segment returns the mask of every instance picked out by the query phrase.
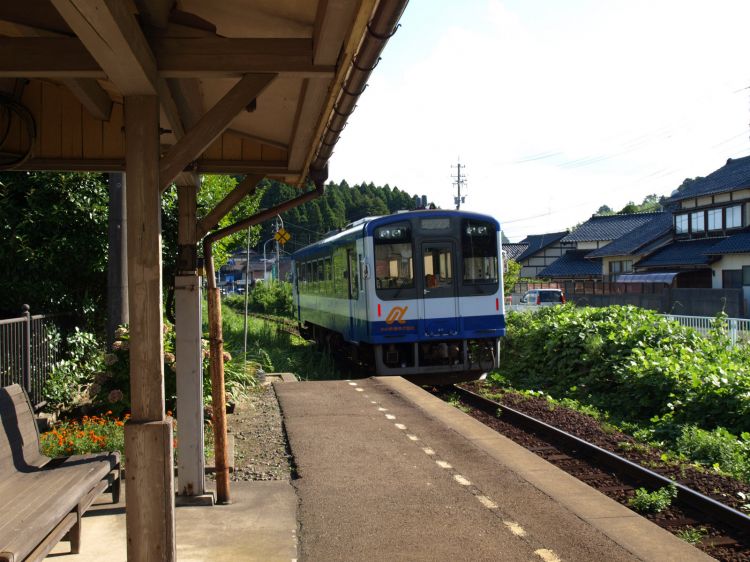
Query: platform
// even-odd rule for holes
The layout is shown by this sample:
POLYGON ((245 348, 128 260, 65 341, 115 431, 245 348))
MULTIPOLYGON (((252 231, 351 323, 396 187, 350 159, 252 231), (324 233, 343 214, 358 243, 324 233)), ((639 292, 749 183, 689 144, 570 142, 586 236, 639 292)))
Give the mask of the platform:
POLYGON ((574 560, 578 561, 657 560, 711 560, 708 556, 497 433, 467 415, 401 378, 386 377, 348 381, 275 384, 298 474, 293 483, 299 497, 299 560, 494 560, 574 560))

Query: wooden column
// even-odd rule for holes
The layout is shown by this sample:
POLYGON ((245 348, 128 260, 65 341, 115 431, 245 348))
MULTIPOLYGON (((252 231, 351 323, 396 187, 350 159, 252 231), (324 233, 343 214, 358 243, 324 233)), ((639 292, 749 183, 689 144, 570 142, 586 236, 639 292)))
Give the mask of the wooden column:
POLYGON ((175 306, 177 397, 177 410, 179 418, 179 441, 178 504, 213 504, 213 494, 206 494, 204 476, 205 470, 204 445, 202 363, 201 335, 202 331, 200 278, 197 273, 196 216, 196 199, 200 181, 199 176, 192 174, 184 174, 186 181, 178 181, 178 207, 179 211, 178 234, 179 257, 175 282, 175 306))
POLYGON ((126 504, 128 561, 175 561, 174 495, 172 421, 164 412, 162 295, 161 238, 159 172, 159 101, 157 96, 124 96, 126 145, 127 203, 128 229, 127 236, 130 333, 130 374, 132 418, 126 426, 126 504))

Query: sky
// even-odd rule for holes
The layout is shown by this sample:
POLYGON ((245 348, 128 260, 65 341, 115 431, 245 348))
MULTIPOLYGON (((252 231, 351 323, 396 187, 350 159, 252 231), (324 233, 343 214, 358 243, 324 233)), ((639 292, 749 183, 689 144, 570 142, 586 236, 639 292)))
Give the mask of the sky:
POLYGON ((456 164, 460 161, 467 180, 463 209, 487 213, 500 220, 505 235, 515 243, 530 234, 561 231, 584 221, 605 204, 617 210, 650 194, 668 195, 688 177, 704 176, 725 164, 727 159, 750 155, 750 61, 747 38, 750 4, 747 0, 469 0, 410 0, 397 33, 391 38, 337 145, 329 166, 330 180, 396 186, 410 193, 424 195, 441 208, 454 208, 456 164))

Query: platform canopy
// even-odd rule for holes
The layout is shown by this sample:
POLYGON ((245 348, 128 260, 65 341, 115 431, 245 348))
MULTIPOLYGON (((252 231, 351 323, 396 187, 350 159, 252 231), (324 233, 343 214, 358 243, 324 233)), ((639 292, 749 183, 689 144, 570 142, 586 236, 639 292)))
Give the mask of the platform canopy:
MULTIPOLYGON (((164 367, 162 335, 161 193, 174 183, 178 184, 180 271, 194 277, 197 242, 210 243, 218 220, 265 176, 303 187, 310 179, 317 187, 286 204, 291 205, 321 194, 332 150, 406 4, 404 0, 5 0, 0 2, 0 170, 124 171, 126 177, 127 275, 130 340, 131 418, 125 427, 128 560, 175 560, 175 543, 172 421, 164 412, 164 367), (195 201, 201 173, 222 173, 246 176, 234 190, 198 221, 195 201)), ((191 321, 177 326, 178 382, 199 371, 201 323, 191 321), (184 336, 194 354, 181 352, 179 338, 184 336)), ((182 408, 181 443, 191 434, 202 447, 202 432, 187 433, 185 420, 196 418, 190 427, 202 428, 201 378, 193 381, 198 399, 192 412, 182 408)), ((214 381, 214 410, 223 412, 223 378, 214 381)), ((228 480, 228 466, 216 456, 217 482, 228 480)), ((188 304, 200 319, 199 290, 193 290, 188 304)), ((212 356, 212 364, 222 365, 220 348, 212 356)), ((215 421, 215 435, 225 433, 215 421)), ((262 221, 262 213, 246 220, 262 221)), ((220 331, 211 341, 221 343, 220 331)))
POLYGON ((311 169, 323 170, 345 121, 362 89, 352 92, 345 88, 349 74, 372 69, 353 66, 355 55, 369 39, 382 47, 391 29, 382 34, 368 27, 378 9, 396 22, 406 2, 372 0, 27 0, 0 2, 0 105, 3 109, 0 143, 0 164, 4 169, 117 171, 125 169, 124 96, 158 95, 160 102, 160 181, 163 190, 183 170, 211 173, 257 174, 300 185, 311 169), (328 130, 337 117, 342 121, 328 130))

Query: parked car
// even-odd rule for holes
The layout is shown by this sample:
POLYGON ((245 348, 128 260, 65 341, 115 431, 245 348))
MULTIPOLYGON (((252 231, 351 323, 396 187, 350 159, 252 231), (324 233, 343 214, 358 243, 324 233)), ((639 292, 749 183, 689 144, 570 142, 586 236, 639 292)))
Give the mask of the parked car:
POLYGON ((524 305, 539 306, 552 306, 565 303, 566 301, 563 291, 559 289, 534 289, 526 292, 520 300, 520 304, 524 305))

